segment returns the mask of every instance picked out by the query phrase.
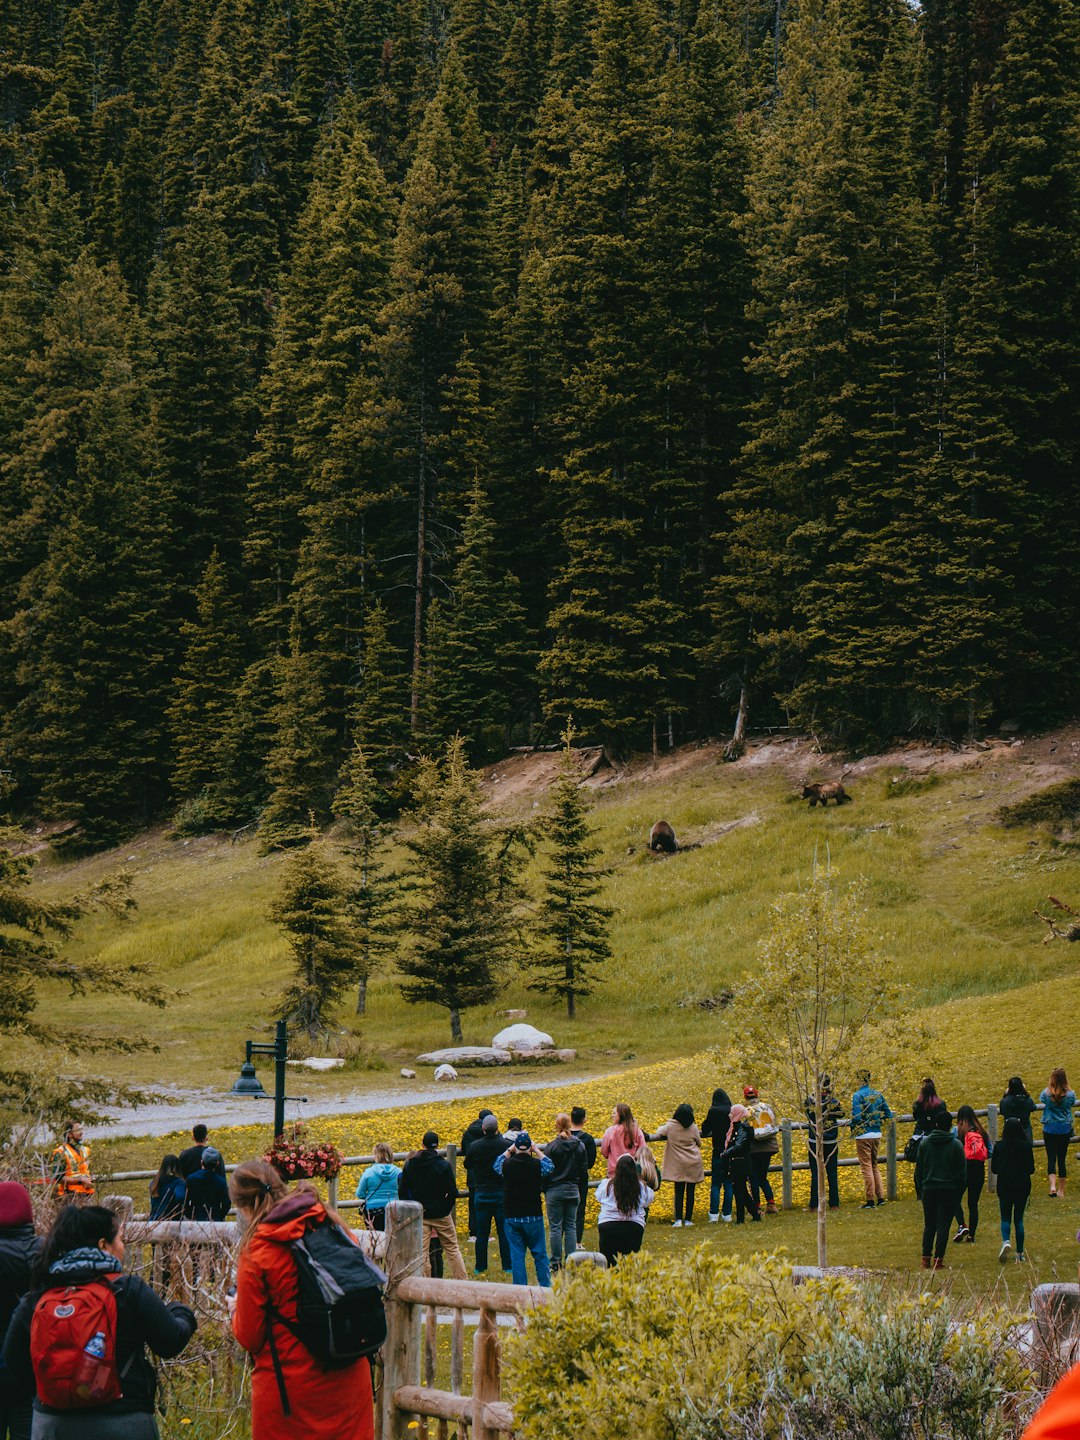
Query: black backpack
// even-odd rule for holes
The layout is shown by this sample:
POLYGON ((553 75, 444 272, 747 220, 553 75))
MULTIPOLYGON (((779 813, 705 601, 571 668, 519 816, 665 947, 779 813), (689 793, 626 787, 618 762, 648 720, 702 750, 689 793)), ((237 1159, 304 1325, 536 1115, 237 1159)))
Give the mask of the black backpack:
POLYGON ((382 1295, 387 1278, 338 1224, 329 1219, 309 1226, 302 1237, 289 1245, 295 1262, 298 1282, 296 1321, 290 1321, 272 1306, 268 1308, 268 1340, 285 1416, 291 1414, 282 1370, 273 1336, 273 1321, 280 1321, 326 1369, 344 1368, 364 1357, 370 1357, 383 1345, 387 1331, 382 1295))

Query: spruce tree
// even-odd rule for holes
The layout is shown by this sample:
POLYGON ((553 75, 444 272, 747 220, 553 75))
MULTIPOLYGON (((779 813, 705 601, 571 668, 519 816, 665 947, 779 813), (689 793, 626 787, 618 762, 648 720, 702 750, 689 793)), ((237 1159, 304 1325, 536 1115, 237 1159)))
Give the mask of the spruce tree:
POLYGON ((365 1015, 368 984, 373 973, 393 958, 396 952, 400 927, 396 877, 386 874, 386 846, 377 808, 379 798, 378 787, 361 747, 356 744, 345 768, 333 804, 333 814, 347 823, 349 832, 342 846, 351 863, 345 891, 348 918, 355 937, 355 971, 358 984, 356 1014, 365 1015))
POLYGON ((310 839, 312 818, 322 821, 328 812, 330 777, 327 769, 325 728, 318 721, 325 708, 317 658, 303 640, 299 619, 294 617, 289 654, 279 662, 280 686, 272 717, 276 729, 267 762, 267 778, 271 793, 259 822, 261 846, 265 852, 305 844, 310 839))
POLYGON ((239 606, 230 589, 227 570, 215 547, 195 593, 196 618, 181 625, 184 651, 169 712, 174 751, 171 781, 174 794, 182 800, 205 794, 206 821, 210 826, 233 818, 227 808, 223 815, 215 791, 221 779, 225 762, 225 749, 242 672, 242 619, 239 606))
POLYGON ((602 892, 604 871, 595 864, 601 848, 593 842, 587 804, 580 782, 580 772, 572 749, 573 729, 569 724, 563 734, 564 746, 548 827, 553 843, 544 871, 545 891, 540 908, 538 930, 544 944, 533 960, 537 973, 529 988, 565 999, 568 1018, 574 1019, 578 999, 592 993, 595 969, 611 958, 609 933, 612 910, 595 899, 602 892))
POLYGON ((388 614, 381 602, 376 601, 367 609, 362 630, 359 673, 351 719, 351 733, 355 743, 361 747, 375 784, 373 802, 380 813, 385 813, 401 802, 400 788, 395 777, 406 757, 409 737, 408 682, 401 655, 390 635, 388 614))
POLYGON ((492 821, 483 812, 477 779, 468 768, 463 741, 455 736, 441 761, 425 760, 418 779, 417 831, 405 844, 412 858, 406 875, 415 896, 408 920, 409 931, 398 960, 404 998, 411 1003, 434 1003, 449 1010, 452 1040, 459 1045, 463 1039, 461 1011, 491 1002, 498 993, 503 973, 512 959, 512 912, 492 821))
POLYGON ((280 892, 270 908, 270 918, 284 933, 294 968, 293 976, 283 993, 277 1013, 314 1042, 330 1029, 333 1008, 338 1004, 355 975, 355 940, 347 919, 345 890, 340 869, 313 831, 309 833, 312 843, 287 857, 283 865, 280 892))

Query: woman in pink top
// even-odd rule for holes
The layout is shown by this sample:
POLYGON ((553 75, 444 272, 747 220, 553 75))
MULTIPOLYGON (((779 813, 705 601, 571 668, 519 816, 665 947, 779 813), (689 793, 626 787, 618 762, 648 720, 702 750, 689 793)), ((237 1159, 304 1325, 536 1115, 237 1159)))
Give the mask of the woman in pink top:
POLYGON ((645 1141, 644 1134, 635 1121, 629 1105, 622 1103, 615 1106, 612 1116, 612 1123, 605 1132, 600 1145, 601 1154, 606 1158, 608 1178, 613 1177, 619 1158, 624 1154, 628 1154, 636 1160, 639 1152, 645 1141))

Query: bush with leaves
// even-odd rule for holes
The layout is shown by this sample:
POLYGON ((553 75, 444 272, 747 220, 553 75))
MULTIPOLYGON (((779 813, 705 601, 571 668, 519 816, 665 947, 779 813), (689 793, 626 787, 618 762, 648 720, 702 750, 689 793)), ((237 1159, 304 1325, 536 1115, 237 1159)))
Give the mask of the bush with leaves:
POLYGON ((640 1253, 610 1271, 579 1270, 564 1274, 551 1304, 532 1313, 527 1332, 508 1345, 509 1386, 523 1440, 607 1440, 616 1416, 620 1433, 648 1440, 813 1440, 829 1434, 851 1440, 1009 1440, 1018 1434, 1038 1397, 1011 1339, 1011 1318, 1001 1312, 964 1313, 945 1296, 897 1296, 837 1275, 794 1284, 791 1267, 781 1256, 758 1254, 745 1261, 704 1246, 676 1257, 640 1253))

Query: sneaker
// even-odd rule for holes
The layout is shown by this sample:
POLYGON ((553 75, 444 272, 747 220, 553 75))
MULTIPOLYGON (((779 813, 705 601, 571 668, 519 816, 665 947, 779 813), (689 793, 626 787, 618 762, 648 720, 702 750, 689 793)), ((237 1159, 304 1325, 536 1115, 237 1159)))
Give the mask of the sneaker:
POLYGON ((1002 1245, 998 1255, 999 1262, 1004 1263, 1006 1262, 1011 1252, 1011 1244, 1007 1239, 1002 1245))
POLYGON ((723 1223, 732 1223, 733 1217, 731 1214, 722 1214, 720 1217, 723 1223))
POLYGON ((716 1214, 709 1214, 708 1219, 708 1223, 713 1224, 719 1223, 720 1217, 718 1213, 716 1214))
POLYGON ((677 1219, 672 1221, 672 1228, 682 1228, 684 1221, 677 1219))
POLYGON ((474 1245, 476 1244, 476 1237, 470 1235, 468 1238, 468 1243, 474 1245))
POLYGON ((751 1216, 751 1223, 761 1223, 762 1219, 761 1213, 758 1213, 751 1216))
POLYGON ((880 1198, 882 1199, 877 1200, 876 1205, 879 1208, 886 1204, 885 1198, 880 1198))
POLYGON ((1049 1198, 1058 1198, 1058 1192, 1055 1190, 1051 1190, 1049 1193, 1049 1198))
POLYGON ((961 1224, 953 1238, 953 1243, 962 1243, 969 1237, 969 1233, 967 1227, 961 1224))
POLYGON ((1025 1254, 1021 1252, 1016 1254, 1014 1258, 1016 1263, 1024 1263, 1026 1259, 1025 1254))
POLYGON ((693 1227, 694 1223, 692 1220, 685 1220, 684 1223, 684 1228, 689 1228, 693 1227))
POLYGON ((872 1210, 877 1208, 876 1202, 872 1201, 866 1201, 860 1208, 866 1210, 872 1210))

